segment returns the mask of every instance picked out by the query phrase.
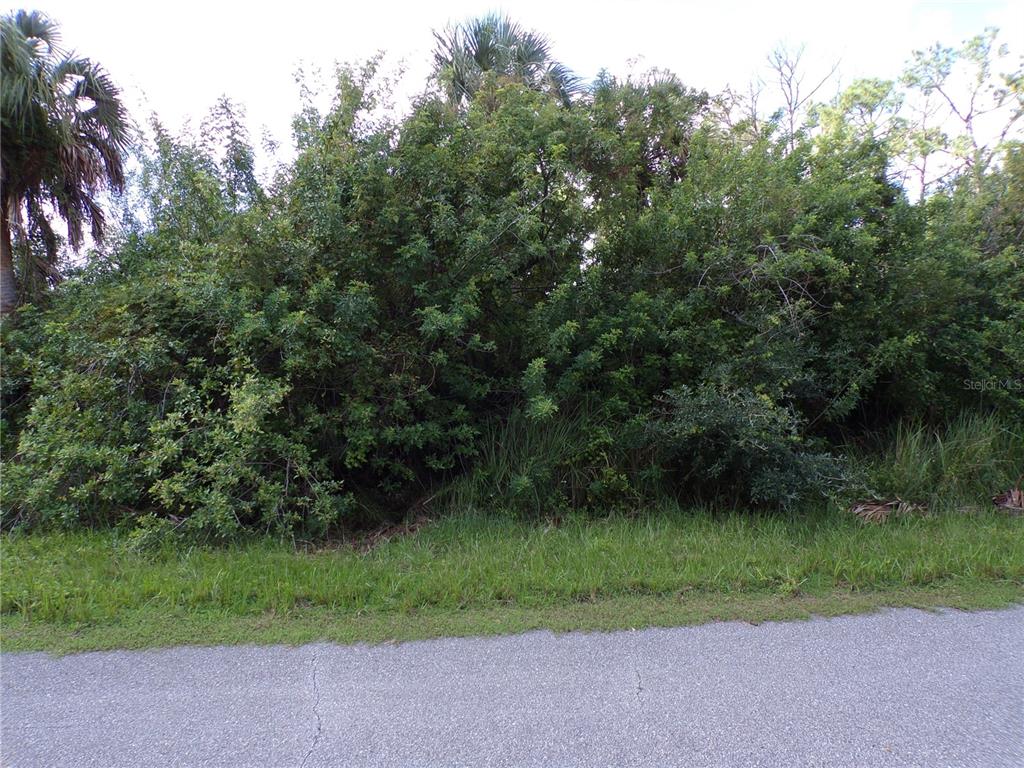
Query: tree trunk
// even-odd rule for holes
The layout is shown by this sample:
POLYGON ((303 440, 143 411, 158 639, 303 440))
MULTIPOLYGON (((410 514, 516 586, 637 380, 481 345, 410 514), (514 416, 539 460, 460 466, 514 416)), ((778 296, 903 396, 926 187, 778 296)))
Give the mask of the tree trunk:
POLYGON ((7 206, 3 204, 0 208, 0 318, 4 317, 11 313, 18 305, 18 294, 13 264, 11 232, 7 206))

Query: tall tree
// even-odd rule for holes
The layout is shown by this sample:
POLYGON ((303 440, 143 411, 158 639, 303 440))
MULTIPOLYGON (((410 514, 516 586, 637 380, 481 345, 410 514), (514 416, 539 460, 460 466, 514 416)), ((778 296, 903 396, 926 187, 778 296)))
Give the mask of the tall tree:
POLYGON ((0 168, 0 213, 3 225, 0 240, 0 316, 13 311, 19 300, 14 264, 13 233, 18 233, 23 241, 39 243, 40 249, 26 249, 27 256, 21 271, 23 279, 33 274, 43 275, 43 284, 61 279, 57 266, 60 244, 49 219, 54 213, 66 222, 68 244, 76 250, 83 243, 86 222, 95 240, 103 237, 105 218, 99 195, 106 189, 120 190, 124 182, 123 158, 131 139, 130 125, 118 89, 100 66, 61 48, 58 25, 40 12, 18 11, 0 18, 0 44, 2 126, 0 168))
POLYGON ((479 88, 486 73, 490 72, 526 83, 530 87, 549 93, 566 104, 582 88, 581 80, 564 65, 553 58, 549 41, 542 35, 524 28, 504 15, 489 14, 435 33, 436 44, 434 53, 437 77, 451 102, 462 103, 470 99, 479 88))

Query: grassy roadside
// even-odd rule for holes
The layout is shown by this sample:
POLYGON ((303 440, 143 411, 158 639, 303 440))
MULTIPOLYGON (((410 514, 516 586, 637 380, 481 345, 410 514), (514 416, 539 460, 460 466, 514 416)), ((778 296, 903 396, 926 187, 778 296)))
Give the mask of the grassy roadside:
POLYGON ((895 519, 884 525, 866 525, 836 512, 782 516, 713 515, 703 512, 663 509, 646 517, 567 520, 556 526, 499 517, 462 516, 437 522, 364 552, 351 548, 304 552, 289 543, 262 541, 227 548, 141 553, 125 548, 112 534, 36 535, 2 539, 2 650, 75 651, 117 647, 136 648, 179 644, 300 642, 318 639, 373 642, 450 635, 506 633, 542 627, 557 631, 688 624, 717 619, 767 620, 857 612, 887 606, 986 608, 1024 601, 1024 521, 995 513, 951 514, 895 519))
POLYGON ((1024 601, 1024 585, 1008 582, 961 584, 955 582, 933 587, 884 589, 866 592, 838 590, 822 595, 726 594, 636 595, 541 607, 510 606, 457 609, 431 609, 401 613, 340 613, 320 607, 300 607, 283 614, 272 611, 257 616, 239 615, 221 611, 203 611, 171 615, 152 609, 134 611, 119 622, 56 624, 25 621, 21 616, 4 618, 3 651, 45 651, 58 654, 114 649, 138 649, 179 645, 298 644, 317 641, 379 643, 450 637, 513 634, 531 630, 570 631, 595 631, 683 626, 730 619, 756 623, 773 620, 796 620, 862 613, 889 607, 946 608, 970 610, 1003 608, 1024 601))

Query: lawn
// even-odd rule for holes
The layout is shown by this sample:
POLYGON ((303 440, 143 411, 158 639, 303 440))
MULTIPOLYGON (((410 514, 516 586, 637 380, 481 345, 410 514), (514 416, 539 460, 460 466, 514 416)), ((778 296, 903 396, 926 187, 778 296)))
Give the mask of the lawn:
POLYGON ((114 532, 7 535, 2 539, 2 646, 4 651, 43 650, 60 653, 93 649, 153 647, 186 643, 295 643, 320 639, 375 642, 452 635, 503 633, 543 628, 559 631, 688 624, 719 619, 756 621, 858 612, 885 606, 997 607, 1024 600, 1024 520, 992 511, 902 516, 877 526, 834 509, 771 516, 658 508, 647 515, 529 521, 507 516, 456 515, 364 547, 350 542, 314 550, 296 542, 261 539, 220 548, 168 547, 136 552, 114 532))

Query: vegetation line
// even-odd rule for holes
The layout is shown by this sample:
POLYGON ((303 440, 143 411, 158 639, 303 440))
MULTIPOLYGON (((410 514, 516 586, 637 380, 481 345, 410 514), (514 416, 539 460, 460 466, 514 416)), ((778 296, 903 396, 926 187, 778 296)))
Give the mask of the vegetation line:
POLYGON ((37 12, 2 16, 0 291, 0 532, 3 647, 73 649, 192 642, 288 641, 324 637, 371 640, 548 627, 557 630, 839 612, 892 604, 985 606, 1018 600, 1024 575, 1024 377, 1024 70, 990 29, 956 46, 911 52, 903 72, 800 93, 800 55, 776 52, 777 98, 709 92, 664 70, 583 81, 554 56, 547 37, 494 14, 436 33, 432 73, 406 111, 395 110, 379 58, 339 69, 328 99, 304 82, 291 159, 259 173, 242 106, 223 96, 193 133, 131 123, 111 75, 60 42, 57 23, 37 12), (403 533, 351 548, 351 540, 396 523, 403 533))
POLYGON ((789 616, 812 610, 840 613, 860 606, 893 604, 976 605, 1019 599, 1024 579, 1024 537, 1018 520, 996 512, 896 517, 879 526, 828 511, 770 516, 662 508, 641 516, 568 517, 551 526, 494 514, 446 517, 366 550, 346 547, 303 551, 288 543, 259 539, 225 548, 141 551, 111 534, 49 534, 7 538, 3 544, 4 579, 0 585, 4 648, 86 646, 91 642, 134 646, 164 642, 154 628, 180 622, 194 634, 173 633, 188 642, 243 642, 246 635, 231 636, 228 627, 265 627, 255 637, 315 636, 316 627, 355 639, 384 639, 391 626, 401 636, 430 635, 429 626, 461 626, 466 633, 485 633, 493 625, 512 630, 529 625, 568 629, 583 604, 616 606, 613 612, 585 611, 580 628, 662 624, 685 618, 687 623, 726 617, 789 616), (727 610, 728 605, 750 607, 748 613, 727 610), (414 617, 429 616, 421 627, 414 617), (508 610, 509 622, 496 617, 508 610))

